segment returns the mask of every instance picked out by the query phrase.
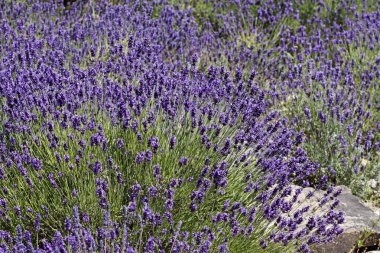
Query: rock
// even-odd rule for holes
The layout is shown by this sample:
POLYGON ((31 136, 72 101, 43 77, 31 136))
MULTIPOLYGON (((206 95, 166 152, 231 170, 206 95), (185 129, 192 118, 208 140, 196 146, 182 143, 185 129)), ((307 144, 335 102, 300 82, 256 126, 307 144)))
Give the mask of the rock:
POLYGON ((365 203, 359 198, 353 195, 349 189, 344 186, 340 186, 343 191, 339 197, 340 203, 337 209, 343 210, 346 214, 346 222, 342 226, 344 233, 337 237, 335 241, 329 244, 322 245, 318 245, 312 249, 312 253, 346 253, 352 251, 357 244, 358 240, 362 239, 362 245, 366 247, 374 246, 379 244, 380 236, 380 209, 365 203), (368 232, 372 231, 372 233, 368 232))
POLYGON ((374 179, 372 179, 368 181, 368 186, 373 189, 376 189, 377 187, 377 181, 374 179))
POLYGON ((361 160, 361 164, 363 167, 367 167, 365 166, 370 162, 368 160, 364 159, 361 160))

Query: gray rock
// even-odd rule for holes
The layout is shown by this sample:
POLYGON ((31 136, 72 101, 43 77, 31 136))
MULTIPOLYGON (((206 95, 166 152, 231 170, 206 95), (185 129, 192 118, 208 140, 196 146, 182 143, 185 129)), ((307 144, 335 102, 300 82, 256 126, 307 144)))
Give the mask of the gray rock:
POLYGON ((377 184, 378 184, 376 180, 374 179, 370 179, 368 182, 368 186, 373 189, 376 189, 377 188, 377 184))
POLYGON ((342 194, 338 197, 340 201, 338 208, 346 213, 346 222, 342 226, 344 232, 332 243, 324 245, 318 245, 312 249, 312 253, 346 253, 352 251, 360 238, 362 241, 362 245, 366 247, 374 246, 379 244, 380 234, 380 223, 379 208, 374 207, 364 202, 359 198, 353 195, 347 187, 341 186, 342 190, 342 194), (365 238, 362 237, 365 233, 369 235, 365 238), (374 233, 367 233, 371 231, 374 233))
POLYGON ((338 197, 341 203, 338 208, 342 209, 346 214, 346 222, 344 225, 344 227, 347 232, 356 231, 360 229, 370 229, 376 232, 380 233, 380 223, 379 208, 374 207, 367 203, 366 203, 356 196, 352 195, 351 191, 346 187, 342 186, 342 194, 338 197))

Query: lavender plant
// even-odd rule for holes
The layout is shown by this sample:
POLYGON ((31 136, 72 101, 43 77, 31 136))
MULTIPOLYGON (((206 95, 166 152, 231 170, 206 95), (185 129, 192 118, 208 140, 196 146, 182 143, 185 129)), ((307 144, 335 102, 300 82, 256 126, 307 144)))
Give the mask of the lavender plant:
POLYGON ((321 165, 320 173, 329 175, 332 180, 340 184, 350 185, 356 179, 358 174, 372 174, 371 177, 378 173, 378 145, 379 141, 377 125, 380 118, 378 105, 379 100, 377 48, 379 44, 371 39, 365 40, 367 36, 372 38, 373 31, 377 29, 378 25, 376 19, 379 12, 363 16, 364 21, 357 17, 353 22, 347 20, 348 29, 344 31, 342 26, 336 24, 332 29, 338 31, 333 33, 328 32, 318 35, 320 48, 329 45, 321 43, 324 39, 333 41, 331 46, 320 52, 330 52, 331 58, 315 50, 315 54, 311 53, 304 45, 297 46, 300 50, 294 58, 294 64, 288 65, 284 83, 293 91, 285 93, 284 103, 278 103, 279 108, 292 118, 292 124, 298 126, 297 130, 302 131, 306 134, 305 148, 308 154, 321 165), (363 22, 366 22, 366 30, 360 30, 363 26, 363 22))
POLYGON ((341 233, 345 215, 337 209, 340 190, 334 187, 335 182, 351 183, 351 168, 345 168, 367 159, 374 164, 379 134, 374 125, 378 119, 378 57, 375 52, 378 47, 378 11, 368 13, 361 7, 362 17, 354 17, 355 5, 347 16, 346 27, 325 17, 327 5, 313 17, 313 25, 305 27, 304 4, 293 4, 287 1, 255 3, 248 1, 229 3, 218 1, 205 2, 125 1, 116 3, 109 1, 77 2, 65 7, 62 2, 8 1, 2 0, 0 16, 0 99, 1 103, 0 126, 0 252, 309 252, 314 245, 330 242, 341 233), (365 48, 360 66, 351 63, 353 56, 360 54, 361 48, 365 48), (313 193, 324 188, 327 193, 319 200, 313 193), (339 144, 343 151, 334 153, 339 144), (330 156, 321 155, 327 149, 330 156))

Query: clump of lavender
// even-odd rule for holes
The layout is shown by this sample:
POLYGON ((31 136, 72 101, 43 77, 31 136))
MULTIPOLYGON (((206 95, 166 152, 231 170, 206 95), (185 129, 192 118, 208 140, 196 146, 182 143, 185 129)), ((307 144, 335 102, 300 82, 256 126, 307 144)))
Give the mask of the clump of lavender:
POLYGON ((283 84, 287 87, 281 96, 284 103, 276 103, 275 107, 280 108, 291 119, 291 123, 299 131, 304 132, 305 143, 304 147, 309 157, 320 164, 320 168, 314 180, 318 181, 323 175, 328 175, 332 182, 351 186, 355 193, 359 193, 356 186, 358 179, 376 178, 378 174, 379 130, 377 126, 379 121, 379 63, 376 53, 379 48, 379 41, 378 36, 373 37, 378 28, 378 12, 367 13, 362 12, 360 16, 358 11, 353 7, 356 12, 353 19, 346 18, 344 25, 335 23, 325 28, 320 27, 315 36, 310 36, 303 26, 297 32, 297 36, 305 39, 298 42, 294 40, 295 36, 290 30, 284 33, 283 40, 284 50, 289 51, 293 56, 285 68, 283 84), (297 51, 292 50, 297 47, 297 51))
MULTIPOLYGON (((277 75, 270 50, 235 45, 221 35, 239 30, 242 24, 232 14, 221 17, 226 27, 218 27, 219 37, 213 37, 216 29, 206 22, 200 31, 191 10, 161 3, 158 16, 156 3, 132 3, 113 5, 105 1, 90 5, 79 2, 69 10, 61 5, 47 2, 28 3, 2 3, 1 35, 0 88, 2 107, 2 126, 0 164, 0 249, 17 251, 42 249, 46 251, 185 252, 254 252, 265 251, 276 252, 293 251, 308 252, 311 245, 329 242, 342 232, 340 225, 344 220, 342 213, 335 210, 338 190, 331 187, 323 198, 310 203, 302 200, 301 193, 313 200, 313 193, 293 184, 309 185, 318 168, 301 146, 304 136, 290 127, 288 120, 271 107, 278 94, 258 82, 257 71, 264 77, 277 75), (219 64, 224 57, 229 65, 219 64), (253 56, 255 66, 248 65, 253 56), (23 15, 27 20, 16 19, 23 15)), ((284 13, 271 17, 271 7, 265 3, 258 12, 261 17, 278 22, 284 13)), ((326 175, 315 184, 318 189, 330 187, 326 175)), ((270 32, 256 38, 261 43, 272 36, 270 32)), ((321 110, 319 114, 322 121, 327 121, 327 114, 321 110)))

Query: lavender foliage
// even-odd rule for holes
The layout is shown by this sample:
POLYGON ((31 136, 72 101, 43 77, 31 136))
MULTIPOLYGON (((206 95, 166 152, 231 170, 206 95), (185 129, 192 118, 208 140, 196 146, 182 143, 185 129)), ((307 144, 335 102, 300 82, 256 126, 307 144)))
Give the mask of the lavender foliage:
POLYGON ((344 1, 331 7, 327 2, 309 3, 286 1, 181 1, 172 4, 167 1, 77 1, 67 6, 61 1, 10 1, 2 0, 0 16, 0 252, 309 252, 312 246, 330 242, 343 231, 344 213, 337 209, 340 191, 336 183, 352 184, 358 176, 373 176, 379 151, 379 96, 379 45, 380 11, 373 6, 360 6, 344 1), (312 194, 319 189, 327 190, 322 200, 312 194))

